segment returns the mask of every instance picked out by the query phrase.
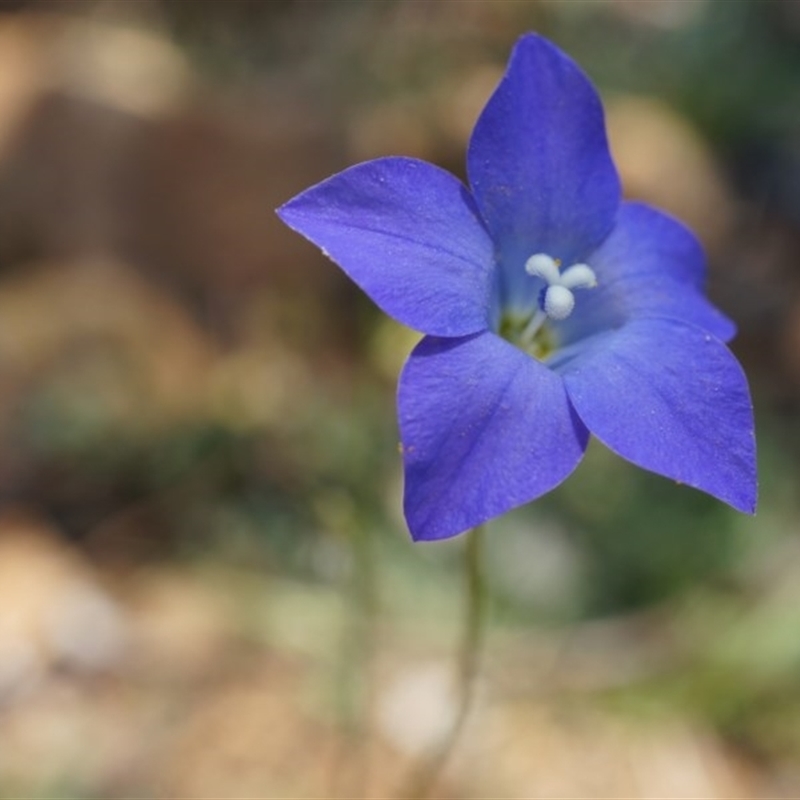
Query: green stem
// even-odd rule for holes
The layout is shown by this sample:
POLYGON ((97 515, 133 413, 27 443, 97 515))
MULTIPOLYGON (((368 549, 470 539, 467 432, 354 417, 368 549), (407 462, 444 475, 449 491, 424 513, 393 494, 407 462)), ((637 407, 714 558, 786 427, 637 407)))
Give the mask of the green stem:
POLYGON ((340 715, 343 728, 342 749, 334 759, 331 785, 332 795, 359 798, 368 797, 370 778, 370 752, 368 731, 374 685, 373 665, 377 623, 377 590, 375 545, 372 537, 359 520, 351 520, 351 537, 354 568, 353 582, 350 588, 348 621, 343 636, 340 662, 339 689, 340 715))
POLYGON ((421 762, 415 766, 398 797, 424 800, 429 794, 458 741, 473 704, 476 679, 479 669, 484 632, 486 596, 482 564, 484 529, 482 525, 472 530, 467 536, 465 552, 466 598, 463 636, 457 667, 458 708, 450 729, 437 746, 425 756, 421 762))

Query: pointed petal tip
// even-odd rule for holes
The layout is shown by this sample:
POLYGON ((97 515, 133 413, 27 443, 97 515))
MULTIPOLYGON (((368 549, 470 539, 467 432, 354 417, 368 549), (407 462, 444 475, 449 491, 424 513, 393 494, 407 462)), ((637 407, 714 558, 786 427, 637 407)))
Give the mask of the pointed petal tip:
POLYGON ((535 31, 528 31, 519 36, 513 46, 512 51, 512 57, 519 52, 528 51, 539 49, 554 53, 573 61, 573 59, 569 56, 555 44, 543 35, 535 31))
POLYGON ((753 485, 752 487, 748 487, 744 492, 739 493, 734 496, 725 494, 721 492, 711 492, 707 489, 701 486, 692 486, 698 490, 707 493, 729 506, 736 511, 751 516, 755 516, 757 509, 757 486, 753 485))
POLYGON ((451 513, 442 513, 432 517, 419 515, 411 507, 407 501, 404 513, 409 532, 414 543, 437 542, 457 537, 465 534, 479 526, 490 521, 498 515, 489 513, 482 516, 471 516, 468 522, 451 513))
POLYGON ((405 474, 404 513, 414 541, 450 538, 537 499, 560 484, 579 464, 587 445, 588 433, 569 403, 561 377, 492 333, 484 333, 458 339, 425 338, 417 345, 401 374, 398 392, 399 415, 405 474))
POLYGON ((462 535, 478 525, 482 524, 492 518, 491 513, 480 518, 474 514, 467 520, 455 510, 447 508, 437 504, 426 503, 420 504, 418 497, 406 479, 403 501, 403 514, 413 543, 428 543, 442 541, 462 535))
MULTIPOLYGON (((758 500, 758 486, 755 474, 742 478, 741 483, 733 487, 724 486, 719 488, 702 485, 698 482, 687 482, 686 485, 693 489, 704 493, 723 503, 738 512, 751 516, 756 515, 758 500)), ((642 468, 661 474, 654 470, 644 467, 642 468)))
POLYGON ((292 212, 297 201, 300 200, 305 192, 300 192, 299 194, 295 195, 273 210, 274 212, 283 223, 294 230, 295 229, 291 222, 292 212))
POLYGON ((440 336, 462 336, 486 329, 494 283, 494 246, 463 183, 445 170, 420 160, 392 156, 355 165, 303 191, 275 211, 283 222, 315 245, 336 264, 389 316, 416 330, 440 336))
POLYGON ((756 506, 757 472, 752 403, 743 370, 729 350, 720 341, 699 328, 669 319, 634 320, 607 338, 602 346, 569 363, 564 377, 571 400, 585 424, 607 447, 633 464, 698 489, 744 513, 753 514, 756 506))
POLYGON ((477 120, 468 148, 467 169, 470 184, 484 220, 508 262, 515 262, 539 251, 576 262, 584 257, 601 243, 611 228, 621 199, 620 181, 609 150, 601 101, 588 76, 568 54, 537 33, 526 33, 517 40, 502 78, 477 120))
POLYGON ((420 526, 411 522, 407 519, 409 532, 414 543, 429 543, 443 541, 466 533, 472 528, 462 528, 450 529, 435 525, 424 525, 420 526))
POLYGON ((750 516, 755 516, 757 512, 758 500, 758 486, 757 477, 753 475, 752 480, 743 492, 733 501, 726 498, 720 498, 736 510, 750 516))

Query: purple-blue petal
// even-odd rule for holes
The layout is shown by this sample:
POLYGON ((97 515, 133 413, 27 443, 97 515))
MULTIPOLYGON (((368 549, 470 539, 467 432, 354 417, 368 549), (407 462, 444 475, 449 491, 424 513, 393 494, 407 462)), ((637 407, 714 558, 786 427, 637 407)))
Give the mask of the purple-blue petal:
POLYGON ((453 536, 538 497, 555 487, 573 471, 585 450, 589 434, 569 403, 562 379, 547 367, 493 334, 485 333, 461 339, 424 338, 413 352, 402 373, 398 393, 399 417, 405 472, 405 516, 414 539, 429 540, 453 536))
POLYGON ((614 229, 604 242, 587 260, 597 276, 598 286, 593 290, 577 293, 575 313, 560 327, 560 341, 565 344, 623 324, 630 319, 664 317, 682 321, 702 328, 723 341, 729 341, 735 333, 735 324, 707 300, 703 293, 705 278, 705 257, 701 246, 690 230, 672 217, 641 203, 624 203, 621 208, 614 229))
POLYGON ((546 40, 530 33, 517 42, 504 77, 479 118, 471 138, 468 154, 468 175, 479 209, 499 249, 504 281, 504 302, 510 306, 526 306, 535 297, 535 283, 523 271, 526 258, 541 251, 570 264, 585 259, 610 231, 620 200, 620 182, 608 148, 602 104, 591 82, 575 62, 546 40))
POLYGON ((493 245, 468 191, 453 175, 426 162, 405 158, 385 158, 354 166, 305 191, 280 208, 277 213, 285 223, 318 246, 356 282, 386 314, 423 333, 444 336, 463 336, 487 329, 495 277, 493 245))
POLYGON ((703 330, 674 320, 641 319, 585 343, 584 349, 560 367, 571 402, 589 430, 612 450, 639 466, 707 492, 739 510, 750 513, 755 511, 757 488, 753 412, 745 376, 737 361, 723 343, 703 330))

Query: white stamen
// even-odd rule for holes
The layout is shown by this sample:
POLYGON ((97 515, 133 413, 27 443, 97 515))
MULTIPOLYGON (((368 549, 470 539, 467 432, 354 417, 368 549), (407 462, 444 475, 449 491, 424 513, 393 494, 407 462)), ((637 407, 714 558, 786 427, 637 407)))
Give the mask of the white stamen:
POLYGON ((557 262, 550 256, 546 254, 540 253, 532 256, 528 259, 525 265, 525 271, 532 276, 541 278, 551 285, 559 282, 559 267, 557 262))
POLYGON ((555 320, 562 320, 567 318, 571 313, 575 304, 575 299, 571 290, 565 286, 556 284, 548 287, 545 293, 544 300, 544 310, 548 317, 555 320))
POLYGON ((576 264, 565 270, 561 275, 560 285, 570 289, 583 289, 596 287, 597 283, 596 277, 594 272, 587 264, 576 264))
MULTIPOLYGON (((559 321, 568 318, 575 305, 575 298, 572 290, 594 288, 597 284, 595 273, 587 264, 582 263, 574 264, 561 273, 559 269, 561 262, 544 253, 539 253, 530 257, 525 264, 525 270, 529 275, 542 279, 547 285, 541 299, 542 311, 551 319, 559 321)), ((543 324, 537 312, 535 331, 543 324)), ((533 321, 526 328, 525 333, 529 334, 533 321)))
POLYGON ((560 272, 560 261, 544 253, 538 253, 531 256, 525 263, 524 268, 527 274, 544 281, 546 285, 540 297, 541 307, 536 309, 519 336, 518 342, 523 346, 530 346, 534 341, 536 336, 548 318, 555 321, 560 321, 569 317, 575 307, 575 297, 572 290, 594 288, 597 284, 595 273, 587 264, 581 263, 575 264, 560 272))

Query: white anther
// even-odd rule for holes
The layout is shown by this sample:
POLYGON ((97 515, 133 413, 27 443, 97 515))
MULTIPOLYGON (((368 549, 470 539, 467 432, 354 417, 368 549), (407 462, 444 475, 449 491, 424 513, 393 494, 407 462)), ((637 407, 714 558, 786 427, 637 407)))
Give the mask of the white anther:
POLYGON ((562 320, 567 318, 571 313, 575 304, 575 299, 571 290, 563 285, 552 285, 547 288, 544 297, 544 310, 548 317, 555 320, 562 320))
POLYGON ((587 264, 577 264, 570 267, 563 272, 560 277, 560 285, 570 289, 574 289, 578 288, 583 289, 596 287, 597 283, 596 277, 594 272, 587 264))
POLYGON ((560 280, 559 269, 558 263, 550 256, 546 254, 540 253, 532 256, 528 259, 525 265, 525 271, 532 276, 541 278, 546 281, 549 285, 557 284, 560 280))
MULTIPOLYGON (((582 263, 574 264, 561 273, 559 269, 561 262, 544 253, 539 253, 530 257, 525 264, 525 270, 529 275, 542 279, 547 285, 540 300, 543 313, 551 319, 560 321, 567 318, 574 308, 575 300, 572 290, 594 288, 597 284, 595 273, 587 264, 582 263)), ((542 321, 536 316, 536 329, 541 326, 542 321)))

